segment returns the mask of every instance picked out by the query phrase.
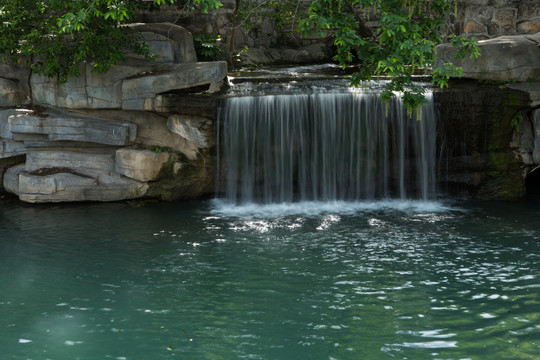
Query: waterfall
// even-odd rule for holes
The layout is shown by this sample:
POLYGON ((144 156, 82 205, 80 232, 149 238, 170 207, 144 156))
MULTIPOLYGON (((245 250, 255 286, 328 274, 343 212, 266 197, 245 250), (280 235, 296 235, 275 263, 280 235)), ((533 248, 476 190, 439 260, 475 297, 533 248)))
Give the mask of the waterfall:
POLYGON ((417 114, 408 117, 400 99, 395 99, 387 104, 381 101, 377 94, 342 89, 341 91, 314 91, 281 95, 243 96, 226 98, 220 108, 218 133, 220 192, 226 201, 237 204, 250 203, 277 203, 299 201, 325 201, 340 200, 351 201, 394 198, 430 200, 435 196, 436 119, 433 104, 423 105, 421 112, 421 119, 417 121, 417 114))

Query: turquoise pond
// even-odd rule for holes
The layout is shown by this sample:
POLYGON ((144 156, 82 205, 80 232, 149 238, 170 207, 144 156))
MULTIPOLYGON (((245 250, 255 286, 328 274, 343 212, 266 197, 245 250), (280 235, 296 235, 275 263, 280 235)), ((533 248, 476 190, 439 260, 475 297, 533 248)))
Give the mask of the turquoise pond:
POLYGON ((228 206, 215 201, 153 203, 136 208, 125 203, 32 206, 5 200, 0 203, 0 359, 432 359, 539 359, 540 351, 540 198, 514 203, 428 202, 402 201, 345 202, 228 206))

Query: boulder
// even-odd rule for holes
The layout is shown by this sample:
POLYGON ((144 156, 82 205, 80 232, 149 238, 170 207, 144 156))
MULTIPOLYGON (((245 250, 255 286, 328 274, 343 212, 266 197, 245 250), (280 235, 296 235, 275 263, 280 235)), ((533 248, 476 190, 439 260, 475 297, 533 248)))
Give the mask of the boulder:
POLYGON ((116 151, 115 171, 120 174, 133 179, 144 182, 156 180, 163 168, 167 163, 169 159, 169 154, 165 152, 161 152, 157 153, 152 151, 123 148, 116 151))
MULTIPOLYGON (((66 83, 58 84, 56 79, 50 79, 32 73, 30 84, 34 102, 41 105, 72 109, 118 109, 155 111, 155 98, 160 94, 193 88, 194 92, 200 92, 199 87, 204 86, 210 92, 218 91, 227 73, 227 62, 202 62, 198 64, 191 33, 178 25, 167 23, 155 24, 131 24, 130 26, 140 31, 147 41, 151 52, 155 53, 156 57, 154 63, 133 54, 128 56, 127 62, 113 66, 107 73, 94 73, 92 64, 81 63, 79 69, 80 77, 70 77, 66 83)), ((0 86, 3 80, 12 97, 16 97, 17 83, 9 79, 2 79, 0 70, 0 86)), ((10 104, 15 100, 9 100, 10 104)))
POLYGON ((34 203, 65 202, 94 201, 118 201, 143 197, 147 193, 149 186, 145 183, 130 179, 113 172, 87 169, 78 171, 62 168, 50 168, 28 172, 23 164, 11 168, 6 171, 3 182, 5 190, 18 196, 22 201, 34 203))
POLYGON ((0 139, 0 159, 5 158, 13 157, 26 154, 27 150, 22 142, 20 142, 12 140, 4 140, 0 139))
MULTIPOLYGON (((153 112, 133 111, 112 110, 94 111, 87 111, 87 113, 92 113, 100 117, 114 119, 118 121, 126 121, 137 125, 137 138, 134 143, 139 147, 143 147, 147 149, 158 144, 161 148, 167 148, 169 151, 181 153, 190 160, 196 160, 200 155, 200 149, 193 143, 185 139, 170 131, 167 126, 167 117, 153 112)), ((207 139, 213 142, 215 137, 213 133, 214 127, 208 127, 208 132, 207 139)), ((185 110, 182 101, 174 102, 178 105, 173 112, 185 110)), ((217 107, 217 102, 215 102, 215 97, 208 97, 202 96, 203 99, 208 99, 207 102, 212 103, 217 107)), ((196 108, 192 110, 205 115, 204 109, 196 108)), ((182 99, 181 96, 173 96, 174 99, 182 99)), ((167 112, 172 112, 173 110, 167 108, 167 112)))
POLYGON ((66 113, 35 115, 31 113, 26 114, 22 113, 9 116, 4 130, 13 134, 13 138, 20 141, 43 139, 49 141, 70 141, 87 142, 108 145, 122 146, 127 145, 135 140, 136 137, 137 125, 127 122, 122 122, 94 117, 83 117, 79 115, 66 113), (41 138, 34 135, 46 135, 41 138))
POLYGON ((13 115, 20 114, 25 114, 32 113, 32 110, 24 109, 7 109, 5 110, 0 110, 0 138, 5 139, 13 140, 13 133, 9 130, 8 121, 9 117, 13 115))
POLYGON ((105 148, 99 149, 59 148, 61 149, 45 149, 40 151, 34 150, 28 153, 26 159, 26 164, 25 169, 30 172, 40 170, 38 169, 57 168, 86 169, 104 171, 114 171, 115 167, 115 150, 105 148))
POLYGON ((57 83, 56 79, 47 78, 33 73, 30 80, 32 91, 32 95, 35 103, 48 106, 47 105, 61 108, 78 109, 113 109, 122 107, 122 83, 124 79, 133 76, 139 75, 146 72, 150 68, 142 69, 140 67, 128 65, 113 65, 108 73, 93 73, 91 64, 85 63, 81 63, 79 71, 81 75, 78 77, 70 77, 66 83, 61 84, 57 83))
POLYGON ((19 164, 21 165, 14 166, 10 168, 6 171, 4 175, 3 182, 4 189, 8 192, 18 196, 19 194, 19 174, 25 171, 25 164, 19 164))
POLYGON ((283 61, 291 63, 306 64, 319 63, 326 60, 330 58, 327 53, 327 48, 324 44, 320 43, 317 43, 305 46, 298 49, 287 49, 282 51, 280 57, 283 61))
POLYGON ((23 201, 33 203, 66 202, 93 201, 116 201, 139 198, 145 195, 148 190, 148 185, 134 180, 123 177, 117 174, 111 174, 100 172, 94 172, 90 174, 79 174, 67 172, 62 172, 55 174, 43 176, 30 174, 23 172, 19 174, 19 198, 23 201))
POLYGON ((243 65, 257 65, 268 64, 274 62, 275 60, 270 52, 265 50, 261 48, 249 48, 239 54, 239 59, 243 65))
POLYGON ((194 46, 192 34, 187 29, 169 22, 161 23, 139 23, 128 25, 141 32, 149 46, 150 51, 157 56, 154 61, 162 63, 168 62, 173 63, 180 63, 197 62, 197 58, 194 46))
POLYGON ((223 61, 209 62, 191 63, 167 65, 158 66, 151 72, 144 73, 139 76, 132 77, 123 81, 122 86, 122 109, 127 110, 140 110, 155 111, 157 106, 156 101, 156 97, 161 94, 168 93, 173 93, 185 89, 207 86, 207 92, 213 92, 219 90, 221 83, 226 76, 227 72, 227 64, 223 61))
POLYGON ((504 36, 492 39, 479 41, 478 44, 481 54, 478 58, 455 59, 455 54, 459 51, 450 44, 444 44, 437 46, 436 50, 438 58, 437 66, 441 66, 445 63, 453 63, 457 66, 461 66, 463 70, 463 77, 482 80, 488 80, 508 82, 517 82, 540 81, 540 33, 529 35, 504 36))
POLYGON ((69 78, 65 84, 58 84, 55 80, 32 74, 31 81, 33 97, 35 102, 42 105, 71 109, 107 109, 146 110, 155 111, 155 99, 159 94, 194 88, 199 92, 198 87, 205 86, 209 92, 220 90, 221 84, 227 73, 227 62, 219 61, 217 62, 209 62, 174 64, 166 63, 162 64, 156 63, 141 65, 114 65, 107 74, 93 74, 91 65, 86 63, 81 64, 81 76, 76 78, 69 78))
MULTIPOLYGON (((151 32, 142 32, 143 37, 148 45, 150 53, 151 53, 155 56, 153 61, 159 63, 170 63, 174 62, 174 51, 172 41, 165 36, 151 32)), ((143 55, 129 54, 130 58, 134 59, 143 60, 145 59, 143 55)))
POLYGON ((204 148, 208 146, 207 135, 207 130, 206 128, 211 121, 202 117, 187 115, 182 115, 174 114, 168 117, 167 126, 170 131, 181 136, 185 139, 191 142, 200 148, 204 148))
POLYGON ((40 176, 42 175, 33 175, 23 171, 19 176, 19 194, 38 195, 50 195, 66 189, 79 187, 95 186, 97 183, 96 179, 89 177, 81 176, 71 173, 60 173, 52 175, 40 176))

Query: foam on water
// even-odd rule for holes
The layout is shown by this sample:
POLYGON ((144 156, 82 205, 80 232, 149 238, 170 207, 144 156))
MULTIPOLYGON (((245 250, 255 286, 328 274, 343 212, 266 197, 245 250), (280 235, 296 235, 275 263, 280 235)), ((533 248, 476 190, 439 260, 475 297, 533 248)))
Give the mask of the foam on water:
POLYGON ((363 212, 386 211, 398 211, 410 214, 427 213, 443 213, 457 209, 438 201, 406 200, 391 199, 367 201, 309 201, 266 204, 248 203, 239 205, 219 199, 214 199, 212 203, 213 208, 210 212, 215 215, 229 217, 240 217, 271 218, 295 215, 312 216, 316 216, 324 214, 354 214, 363 212))

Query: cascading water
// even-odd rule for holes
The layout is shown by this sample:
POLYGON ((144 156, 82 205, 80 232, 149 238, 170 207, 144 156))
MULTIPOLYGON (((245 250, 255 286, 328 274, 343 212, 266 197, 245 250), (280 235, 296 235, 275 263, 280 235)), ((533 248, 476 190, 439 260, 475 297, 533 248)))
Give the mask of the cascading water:
POLYGON ((415 113, 408 117, 400 99, 394 99, 388 105, 381 101, 378 95, 355 89, 324 90, 311 88, 303 93, 254 96, 240 96, 225 98, 219 113, 219 165, 223 196, 225 201, 238 204, 253 203, 266 204, 299 201, 327 201, 338 200, 351 201, 392 198, 429 200, 435 196, 436 119, 433 104, 423 105, 419 122, 415 113))

